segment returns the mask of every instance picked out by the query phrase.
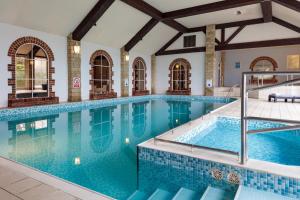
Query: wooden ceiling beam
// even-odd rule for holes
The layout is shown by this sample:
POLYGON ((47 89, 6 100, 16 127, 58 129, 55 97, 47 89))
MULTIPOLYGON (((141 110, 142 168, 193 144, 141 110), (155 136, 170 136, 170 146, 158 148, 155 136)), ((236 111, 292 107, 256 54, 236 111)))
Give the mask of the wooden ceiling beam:
POLYGON ((242 30, 247 26, 244 25, 242 26, 241 26, 231 34, 225 42, 225 44, 229 44, 242 30))
POLYGON ((143 26, 141 30, 137 33, 136 34, 125 46, 125 51, 129 51, 128 52, 141 40, 142 40, 145 35, 149 32, 150 32, 153 27, 159 22, 157 19, 153 18, 144 26, 143 26))
POLYGON ((72 34, 72 38, 75 40, 80 41, 86 34, 97 22, 100 18, 105 12, 113 3, 116 0, 99 0, 89 13, 87 15, 75 29, 72 34))
POLYGON ((179 23, 174 20, 166 20, 162 21, 163 17, 163 13, 158 10, 149 4, 142 0, 120 0, 123 2, 130 6, 131 6, 140 11, 146 14, 159 21, 161 21, 165 24, 180 32, 186 32, 188 29, 186 27, 179 23))
POLYGON ((300 2, 296 0, 272 0, 275 2, 281 5, 294 10, 298 12, 300 12, 300 2))
POLYGON ((158 50, 155 55, 157 55, 162 52, 163 52, 169 47, 178 39, 184 34, 181 32, 178 33, 170 40, 160 49, 159 48, 159 52, 158 50))
POLYGON ((272 17, 272 21, 275 23, 287 28, 296 32, 300 33, 300 27, 296 26, 285 21, 275 17, 272 17))
POLYGON ((264 22, 267 23, 272 21, 272 1, 270 0, 265 0, 260 3, 262 11, 264 22))
POLYGON ((173 19, 186 17, 196 15, 208 13, 218 11, 234 8, 260 3, 262 1, 260 0, 225 0, 217 2, 196 6, 193 7, 167 12, 163 14, 163 18, 164 20, 169 19, 173 19))
MULTIPOLYGON (((267 47, 282 46, 295 45, 299 45, 300 43, 300 37, 296 38, 281 39, 273 40, 259 41, 251 42, 239 43, 220 45, 216 46, 216 51, 228 50, 243 49, 258 48, 267 47)), ((156 53, 157 56, 164 55, 180 54, 185 53, 205 52, 206 48, 204 47, 195 47, 197 48, 193 48, 177 49, 164 51, 157 54, 156 53)))

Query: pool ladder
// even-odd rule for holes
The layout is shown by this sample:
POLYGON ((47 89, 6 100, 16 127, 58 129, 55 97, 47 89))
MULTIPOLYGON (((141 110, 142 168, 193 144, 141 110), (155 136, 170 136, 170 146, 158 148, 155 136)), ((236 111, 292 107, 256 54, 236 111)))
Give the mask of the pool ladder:
POLYGON ((289 84, 297 82, 300 82, 300 78, 293 79, 270 85, 261 86, 253 88, 247 88, 247 76, 260 75, 289 76, 290 74, 293 78, 293 75, 300 75, 300 71, 280 71, 276 72, 246 72, 242 73, 242 88, 241 93, 242 91, 241 104, 241 147, 240 164, 246 164, 248 157, 248 153, 247 134, 263 133, 280 131, 289 130, 295 130, 300 129, 300 120, 290 120, 271 118, 256 117, 252 116, 248 116, 247 108, 248 102, 248 95, 250 91, 255 91, 267 89, 289 84), (290 124, 285 126, 281 127, 261 129, 257 130, 248 130, 248 121, 250 120, 263 121, 267 121, 285 123, 290 124))

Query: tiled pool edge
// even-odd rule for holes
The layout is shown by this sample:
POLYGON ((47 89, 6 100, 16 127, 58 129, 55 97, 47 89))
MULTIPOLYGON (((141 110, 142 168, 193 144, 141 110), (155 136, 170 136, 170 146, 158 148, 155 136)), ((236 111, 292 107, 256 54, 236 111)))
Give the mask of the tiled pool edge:
POLYGON ((106 195, 102 194, 81 186, 60 178, 52 175, 30 167, 9 159, 0 156, 0 166, 9 168, 19 173, 21 173, 28 177, 32 178, 45 184, 61 190, 62 191, 75 197, 84 200, 113 200, 113 198, 106 195))
POLYGON ((10 108, 0 109, 0 120, 12 120, 16 118, 24 118, 47 115, 56 114, 64 112, 72 112, 89 109, 102 107, 107 106, 113 106, 119 104, 139 102, 146 101, 154 99, 171 100, 203 100, 212 101, 218 103, 229 103, 237 100, 233 98, 215 97, 206 96, 190 95, 191 96, 185 95, 148 95, 146 96, 124 97, 112 99, 97 100, 89 101, 91 100, 86 101, 69 103, 53 104, 51 105, 35 106, 19 108, 10 108))
POLYGON ((151 162, 168 167, 173 167, 178 169, 182 169, 189 170, 192 172, 196 170, 201 171, 201 173, 194 173, 196 174, 200 174, 204 173, 205 175, 210 176, 213 170, 218 169, 223 173, 223 179, 227 180, 228 176, 233 173, 238 175, 240 179, 240 184, 242 185, 260 190, 272 192, 278 194, 285 196, 296 198, 300 198, 300 179, 286 177, 264 172, 254 170, 220 163, 216 162, 179 154, 145 147, 139 145, 138 150, 138 156, 139 160, 151 162))

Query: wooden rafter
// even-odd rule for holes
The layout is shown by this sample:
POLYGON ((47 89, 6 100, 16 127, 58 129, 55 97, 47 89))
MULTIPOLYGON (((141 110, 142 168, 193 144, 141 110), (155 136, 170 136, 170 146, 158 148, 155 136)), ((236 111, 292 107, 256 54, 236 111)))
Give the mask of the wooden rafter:
POLYGON ((129 51, 141 40, 142 40, 145 35, 159 22, 157 19, 153 18, 135 35, 125 46, 125 51, 129 51))
POLYGON ((105 12, 113 3, 116 0, 99 0, 89 13, 87 15, 75 29, 72 34, 72 38, 75 40, 80 41, 86 34, 96 23, 105 12))
POLYGON ((229 44, 232 40, 233 39, 245 28, 245 25, 241 26, 235 31, 230 35, 232 36, 229 36, 227 40, 226 39, 225 44, 229 44))
POLYGON ((182 32, 186 32, 187 30, 187 28, 174 20, 168 20, 162 21, 163 17, 163 13, 158 10, 149 4, 144 1, 140 0, 120 0, 123 2, 129 5, 146 14, 159 21, 161 21, 165 24, 173 28, 178 31, 182 32))
POLYGON ((300 2, 296 0, 272 0, 275 2, 281 5, 294 10, 298 12, 300 12, 300 2))
POLYGON ((164 20, 167 19, 173 19, 185 17, 202 14, 229 9, 254 4, 260 3, 260 0, 224 0, 226 1, 221 1, 193 7, 177 10, 164 13, 163 16, 164 20))
POLYGON ((272 20, 272 1, 270 0, 265 0, 260 3, 261 5, 261 7, 263 15, 264 22, 271 22, 272 20))
POLYGON ((300 33, 300 27, 296 26, 285 21, 275 17, 273 17, 272 20, 273 22, 287 28, 296 32, 300 33))
POLYGON ((178 33, 170 40, 158 51, 155 53, 158 54, 164 51, 169 47, 170 47, 171 44, 175 42, 178 38, 180 38, 183 34, 184 33, 180 32, 178 33))
MULTIPOLYGON (((295 45, 299 45, 300 43, 300 37, 296 38, 281 39, 273 40, 259 41, 251 42, 239 43, 220 45, 216 46, 216 51, 228 50, 241 49, 257 48, 266 47, 282 46, 295 45)), ((156 54, 157 56, 164 55, 179 54, 186 53, 205 52, 205 47, 198 47, 194 48, 178 49, 164 51, 156 54)))

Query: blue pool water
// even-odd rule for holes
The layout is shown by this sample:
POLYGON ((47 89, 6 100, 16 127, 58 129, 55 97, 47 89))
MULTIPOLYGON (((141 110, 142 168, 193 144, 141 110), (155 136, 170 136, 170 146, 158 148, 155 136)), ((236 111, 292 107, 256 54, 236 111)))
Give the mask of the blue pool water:
MULTIPOLYGON (((293 165, 300 166, 300 130, 294 130, 292 131, 286 131, 254 134, 248 135, 248 149, 250 158, 260 160, 272 162, 280 164, 289 165, 293 165)), ((233 151, 238 152, 240 151, 240 120, 228 118, 220 118, 207 128, 201 131, 194 136, 190 138, 185 141, 181 138, 181 142, 184 142, 197 145, 233 151)), ((274 123, 253 121, 249 123, 249 129, 255 129, 268 128, 282 126, 282 124, 274 123)))
MULTIPOLYGON (((93 106, 89 108, 79 109, 77 107, 75 112, 50 112, 46 116, 44 111, 40 111, 44 116, 39 116, 35 114, 31 114, 32 118, 13 116, 8 115, 10 120, 5 120, 0 115, 0 155, 80 185, 112 197, 120 199, 127 198, 131 193, 137 189, 138 176, 137 173, 137 157, 136 146, 140 143, 177 126, 199 117, 204 114, 225 104, 225 102, 219 101, 194 99, 190 98, 180 101, 172 99, 165 98, 163 99, 148 99, 119 104, 103 107, 99 107, 93 106)), ((28 110, 24 114, 32 111, 28 110)))

